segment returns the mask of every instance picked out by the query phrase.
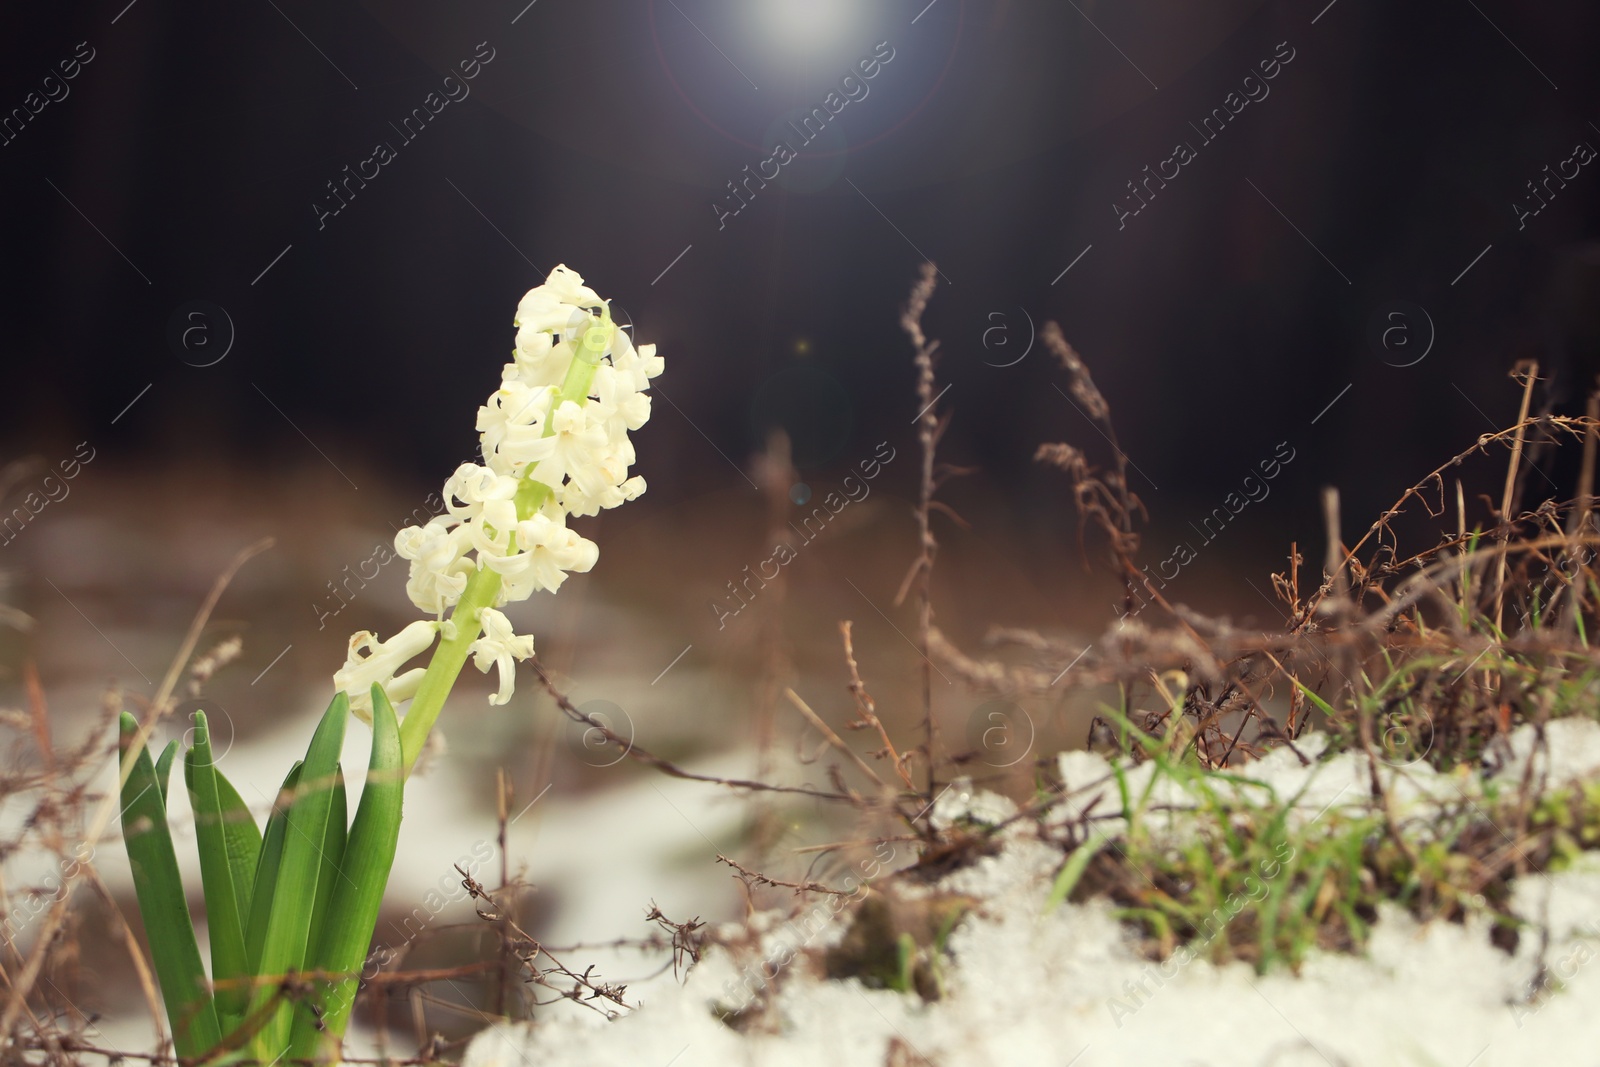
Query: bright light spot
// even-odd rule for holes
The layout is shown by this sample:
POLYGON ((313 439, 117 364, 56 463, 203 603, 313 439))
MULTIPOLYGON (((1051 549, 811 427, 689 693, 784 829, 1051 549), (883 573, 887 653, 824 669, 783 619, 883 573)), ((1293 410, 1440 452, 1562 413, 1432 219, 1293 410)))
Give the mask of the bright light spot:
POLYGON ((758 29, 784 51, 797 52, 810 52, 847 42, 859 20, 859 0, 757 0, 753 7, 758 29))

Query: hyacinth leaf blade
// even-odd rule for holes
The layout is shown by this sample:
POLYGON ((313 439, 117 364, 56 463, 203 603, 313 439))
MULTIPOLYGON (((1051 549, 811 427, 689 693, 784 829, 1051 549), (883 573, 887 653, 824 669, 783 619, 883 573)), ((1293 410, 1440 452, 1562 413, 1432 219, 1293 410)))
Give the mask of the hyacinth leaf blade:
POLYGON ((263 836, 252 886, 246 931, 246 949, 250 975, 259 975, 261 961, 287 826, 288 810, 299 781, 303 763, 297 760, 286 776, 276 797, 263 836))
POLYGON ((128 775, 121 791, 121 822, 138 902, 149 940, 152 960, 163 994, 175 1048, 179 1057, 198 1057, 209 1051, 220 1039, 219 1025, 191 920, 169 830, 160 776, 145 744, 138 744, 139 725, 133 716, 124 712, 120 717, 119 746, 128 775))
POLYGON ((380 686, 372 686, 373 736, 369 767, 327 913, 335 919, 322 927, 316 950, 308 961, 310 969, 346 978, 316 982, 314 988, 315 1013, 309 1006, 297 1011, 289 1057, 296 1060, 334 1057, 350 1016, 358 986, 358 976, 365 961, 396 852, 401 821, 405 775, 398 717, 380 686))
POLYGON ((217 1009, 225 1022, 235 1022, 246 1008, 250 971, 245 936, 250 890, 262 838, 253 818, 234 788, 217 771, 205 713, 197 710, 194 716, 194 741, 184 760, 185 779, 195 816, 196 834, 205 899, 217 1009))
POLYGON ((154 771, 163 805, 168 804, 168 796, 167 792, 171 769, 179 746, 176 741, 170 741, 156 760, 154 767, 154 771))
POLYGON ((336 811, 335 790, 343 788, 338 766, 345 728, 350 715, 348 698, 341 692, 335 696, 314 733, 302 764, 286 817, 260 958, 256 968, 257 983, 249 1003, 249 1015, 265 1014, 260 1029, 252 1039, 252 1052, 266 1062, 279 1057, 289 1044, 292 1006, 280 991, 284 978, 304 968, 324 860, 322 854, 328 840, 328 823, 336 811))
POLYGON ((308 935, 304 966, 314 968, 313 953, 319 943, 323 926, 331 919, 336 924, 345 918, 338 912, 328 910, 335 888, 341 877, 340 867, 346 846, 348 827, 347 791, 342 766, 337 766, 335 773, 335 785, 331 796, 332 806, 327 817, 320 852, 321 860, 308 935))

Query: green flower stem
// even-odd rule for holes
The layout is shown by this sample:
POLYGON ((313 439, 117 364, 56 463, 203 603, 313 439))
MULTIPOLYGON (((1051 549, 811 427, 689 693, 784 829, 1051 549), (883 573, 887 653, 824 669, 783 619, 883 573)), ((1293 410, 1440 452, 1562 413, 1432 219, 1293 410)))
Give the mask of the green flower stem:
POLYGON ((484 566, 471 576, 451 618, 455 625, 455 635, 448 639, 442 639, 429 664, 408 712, 402 721, 400 730, 405 773, 409 775, 456 679, 466 663, 470 646, 479 636, 481 630, 480 611, 493 605, 502 585, 502 575, 484 566))
MULTIPOLYGON (((481 611, 494 605, 502 586, 502 575, 482 565, 469 579, 450 619, 455 624, 455 636, 441 640, 400 727, 404 771, 408 777, 457 678, 464 667, 472 644, 482 631, 481 611)), ((554 435, 553 412, 568 399, 581 405, 587 401, 595 373, 615 331, 607 305, 602 305, 602 317, 577 340, 574 357, 546 418, 544 436, 554 435)), ((532 478, 530 469, 521 480, 515 498, 518 521, 529 519, 548 501, 553 488, 532 478)))

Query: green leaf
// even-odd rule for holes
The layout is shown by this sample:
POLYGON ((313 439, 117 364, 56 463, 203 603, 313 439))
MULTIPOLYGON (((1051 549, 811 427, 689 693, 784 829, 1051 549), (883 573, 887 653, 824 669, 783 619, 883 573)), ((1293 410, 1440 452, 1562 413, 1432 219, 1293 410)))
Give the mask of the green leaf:
POLYGON ((223 831, 228 844, 228 855, 241 921, 247 920, 263 838, 248 807, 231 783, 218 771, 216 777, 219 797, 225 817, 223 831))
POLYGON ((245 934, 251 884, 262 838, 248 809, 216 769, 204 711, 194 712, 194 743, 184 758, 185 778, 196 820, 196 836, 205 895, 212 968, 217 1008, 226 1028, 231 1029, 246 1009, 249 997, 248 980, 250 973, 245 934))
POLYGON ((167 802, 170 772, 178 747, 178 742, 174 740, 169 742, 156 762, 154 768, 156 778, 164 807, 167 802))
POLYGON ((316 970, 349 976, 338 981, 317 981, 315 999, 321 1018, 308 1009, 297 1010, 290 1052, 292 1059, 309 1059, 319 1054, 334 1060, 352 1010, 360 973, 367 956, 389 874, 395 857, 402 813, 404 778, 403 752, 397 715, 381 688, 373 686, 373 735, 369 769, 327 910, 328 920, 321 925, 316 951, 309 962, 316 970))
POLYGON ((915 987, 915 967, 917 954, 917 944, 912 934, 908 932, 902 932, 896 942, 898 968, 893 979, 886 983, 888 988, 904 994, 913 991, 915 987))
MULTIPOLYGON (((183 1058, 201 1057, 220 1041, 219 1026, 201 960, 168 827, 161 781, 145 744, 132 751, 140 726, 131 714, 121 714, 119 746, 124 766, 132 765, 121 794, 121 821, 139 906, 149 940, 152 959, 165 1002, 177 1054, 183 1058)), ((172 747, 162 759, 170 769, 172 747)))
POLYGON ((307 967, 315 967, 314 951, 320 940, 320 933, 329 916, 328 905, 337 884, 341 878, 340 864, 345 851, 348 828, 348 818, 346 784, 341 767, 336 768, 336 786, 332 795, 333 804, 328 817, 320 854, 321 859, 307 942, 307 967))
POLYGON ((327 709, 311 740, 287 816, 263 945, 256 975, 261 981, 249 1004, 251 1015, 272 1005, 251 1045, 259 1060, 271 1062, 287 1050, 292 1019, 290 1002, 281 998, 282 979, 305 968, 329 821, 335 809, 334 792, 343 790, 338 764, 349 713, 348 698, 340 691, 327 709))
POLYGON ((263 837, 252 887, 246 934, 246 945, 249 974, 261 974, 260 964, 266 939, 268 922, 279 870, 290 802, 298 785, 303 764, 297 760, 287 775, 277 796, 263 837))

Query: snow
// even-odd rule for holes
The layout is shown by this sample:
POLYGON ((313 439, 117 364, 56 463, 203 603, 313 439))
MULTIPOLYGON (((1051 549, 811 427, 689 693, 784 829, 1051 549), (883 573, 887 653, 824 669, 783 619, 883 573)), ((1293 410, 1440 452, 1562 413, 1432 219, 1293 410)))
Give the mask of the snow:
MULTIPOLYGON (((797 939, 781 915, 759 915, 741 929, 763 947, 763 956, 713 946, 684 978, 630 988, 643 1006, 612 1024, 555 1011, 536 1022, 492 1027, 469 1045, 463 1067, 710 1065, 876 1067, 896 1063, 1076 1067, 1131 1064, 1298 1065, 1440 1065, 1454 1067, 1593 1062, 1600 1041, 1600 886, 1600 855, 1555 875, 1529 874, 1513 883, 1513 910, 1550 934, 1528 929, 1511 955, 1490 944, 1487 920, 1420 925, 1398 908, 1385 908, 1362 956, 1313 952, 1298 973, 1176 957, 1160 963, 1144 958, 1102 900, 1043 910, 1061 855, 1023 818, 1005 828, 1001 851, 916 892, 963 893, 982 902, 951 934, 946 996, 937 1002, 826 978, 800 955, 776 948, 797 939), (741 1034, 720 1021, 713 1010, 753 975, 772 974, 770 1011, 741 1034)), ((1458 805, 1494 784, 1519 783, 1530 759, 1547 789, 1600 776, 1600 725, 1576 718, 1547 724, 1545 746, 1524 726, 1486 771, 1439 774, 1421 765, 1382 768, 1387 787, 1405 816, 1419 821, 1430 804, 1458 805)), ((1266 784, 1313 820, 1327 808, 1364 805, 1371 790, 1365 758, 1345 753, 1306 767, 1285 748, 1246 768, 1244 777, 1266 784)), ((1052 818, 1073 817, 1103 788, 1102 812, 1118 805, 1111 768, 1097 756, 1076 751, 1059 757, 1069 795, 1052 818)), ((964 815, 994 822, 1015 811, 1008 802, 956 784, 934 810, 942 823, 964 815)), ((846 918, 830 906, 807 947, 818 948, 843 936, 846 918)), ((1153 794, 1182 808, 1195 800, 1163 780, 1153 794)), ((1125 772, 1135 795, 1149 782, 1149 764, 1125 772)), ((1309 736, 1296 745, 1309 757, 1322 753, 1327 739, 1309 736)))
MULTIPOLYGON (((1307 766, 1287 747, 1277 748, 1261 759, 1230 771, 1229 777, 1209 779, 1208 786, 1218 796, 1258 804, 1273 800, 1290 805, 1297 826, 1316 821, 1331 811, 1369 811, 1372 767, 1360 751, 1348 751, 1320 760, 1329 740, 1325 735, 1309 734, 1296 742, 1296 747, 1311 763, 1307 766)), ((1399 816, 1436 811, 1439 805, 1482 798, 1481 780, 1466 769, 1443 775, 1424 762, 1397 763, 1378 760, 1378 778, 1399 816)), ((1103 757, 1082 750, 1059 754, 1058 768, 1069 795, 1051 812, 1052 823, 1076 821, 1093 807, 1098 816, 1120 808, 1114 770, 1103 757)), ((1201 808, 1204 797, 1182 782, 1159 774, 1156 762, 1149 761, 1122 772, 1128 794, 1135 804, 1147 794, 1145 810, 1201 808)), ((1100 820, 1101 829, 1108 834, 1127 828, 1125 820, 1100 820)))

